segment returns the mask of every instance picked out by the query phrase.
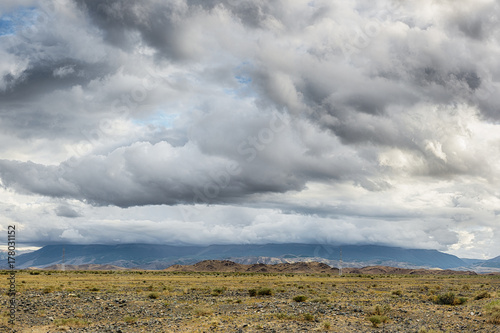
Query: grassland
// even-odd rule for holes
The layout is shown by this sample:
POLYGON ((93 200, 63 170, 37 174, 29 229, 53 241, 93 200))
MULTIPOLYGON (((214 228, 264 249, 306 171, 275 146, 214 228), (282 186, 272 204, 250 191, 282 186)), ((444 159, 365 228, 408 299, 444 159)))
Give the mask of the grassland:
POLYGON ((330 276, 326 274, 209 273, 183 273, 148 271, 104 271, 98 272, 18 271, 16 275, 17 295, 16 326, 8 325, 7 271, 1 281, 0 328, 1 332, 152 332, 388 332, 500 332, 500 276, 460 276, 358 275, 330 276))

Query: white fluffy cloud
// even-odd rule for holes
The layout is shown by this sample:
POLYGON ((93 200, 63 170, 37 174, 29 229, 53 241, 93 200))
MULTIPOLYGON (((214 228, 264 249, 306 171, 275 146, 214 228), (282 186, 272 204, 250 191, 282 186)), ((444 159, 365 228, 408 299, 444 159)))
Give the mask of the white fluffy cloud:
POLYGON ((286 242, 370 243, 440 249, 468 257, 500 255, 497 243, 500 163, 499 97, 499 37, 498 2, 490 0, 464 1, 460 7, 449 1, 394 2, 390 1, 231 1, 227 0, 125 1, 48 0, 0 6, 0 206, 7 223, 17 222, 22 226, 27 244, 44 244, 63 241, 84 243, 127 242, 211 243, 286 242), (92 233, 98 224, 108 232, 92 233))

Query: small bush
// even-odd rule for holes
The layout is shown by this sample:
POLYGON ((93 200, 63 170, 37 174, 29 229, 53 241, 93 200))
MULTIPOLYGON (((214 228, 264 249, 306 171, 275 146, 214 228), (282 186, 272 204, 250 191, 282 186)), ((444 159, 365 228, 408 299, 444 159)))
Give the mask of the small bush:
POLYGON ((303 295, 300 295, 293 297, 293 301, 298 302, 305 302, 307 299, 307 297, 303 295))
POLYGON ((377 305, 376 304, 371 312, 372 314, 377 316, 381 316, 385 315, 390 312, 391 308, 389 305, 386 305, 382 306, 378 304, 377 305))
POLYGON ((125 316, 123 319, 124 322, 130 324, 132 324, 136 322, 138 320, 135 317, 131 316, 125 316))
POLYGON ((305 321, 314 321, 315 319, 315 318, 312 314, 308 313, 304 313, 303 316, 305 321))
POLYGON ((42 293, 46 294, 51 293, 54 291, 54 287, 52 286, 48 286, 44 288, 43 287, 42 293))
POLYGON ((285 320, 290 320, 295 319, 295 316, 280 312, 281 313, 277 313, 276 316, 278 319, 285 320))
POLYGON ((488 292, 484 291, 485 292, 482 292, 476 295, 474 299, 477 300, 483 299, 486 298, 490 298, 491 296, 488 292))
POLYGON ((152 294, 151 292, 148 296, 148 298, 153 299, 157 299, 159 296, 159 294, 154 292, 152 294))
POLYGON ((212 296, 218 296, 224 293, 226 289, 225 287, 216 287, 218 288, 214 288, 211 293, 212 296))
POLYGON ((488 318, 488 322, 493 323, 491 324, 499 325, 500 323, 500 300, 496 300, 491 302, 487 305, 484 308, 486 314, 488 318))
POLYGON ((402 295, 402 291, 400 290, 395 290, 397 291, 392 291, 392 295, 401 296, 402 295))
POLYGON ((250 289, 248 290, 249 294, 251 297, 258 296, 268 296, 273 295, 273 292, 271 288, 262 288, 258 289, 250 289))
POLYGON ((94 287, 90 289, 90 291, 95 292, 99 291, 100 289, 96 287, 94 287))
POLYGON ((323 322, 323 327, 325 330, 329 330, 331 328, 331 324, 328 322, 323 322))
POLYGON ((368 320, 372 323, 373 327, 378 327, 378 325, 382 323, 386 323, 388 320, 389 319, 385 316, 377 315, 373 315, 368 318, 368 320))
POLYGON ((434 303, 442 305, 459 305, 464 304, 467 300, 467 298, 463 297, 461 297, 457 298, 453 292, 449 292, 444 294, 438 295, 433 298, 434 303))
POLYGON ((271 288, 261 288, 257 291, 257 295, 261 295, 265 296, 265 295, 269 296, 273 295, 273 292, 271 288))

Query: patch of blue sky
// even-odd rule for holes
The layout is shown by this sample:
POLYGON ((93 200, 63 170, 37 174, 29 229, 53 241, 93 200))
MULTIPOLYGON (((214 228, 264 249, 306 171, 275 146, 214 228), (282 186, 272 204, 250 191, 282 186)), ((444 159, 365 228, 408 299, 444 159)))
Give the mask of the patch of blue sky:
POLYGON ((234 77, 238 83, 238 86, 233 88, 224 88, 223 90, 225 95, 233 96, 233 97, 237 96, 242 92, 244 91, 248 93, 249 89, 250 86, 252 82, 252 78, 244 75, 235 75, 234 77))
POLYGON ((152 125, 158 127, 168 128, 172 128, 175 121, 178 117, 178 115, 177 114, 173 114, 165 113, 164 111, 160 110, 146 118, 142 119, 136 119, 133 121, 135 124, 149 126, 147 125, 152 125))
POLYGON ((243 75, 236 75, 234 77, 238 83, 237 87, 231 88, 224 88, 223 90, 224 94, 229 95, 227 96, 237 97, 241 95, 242 93, 248 96, 252 91, 251 86, 252 80, 250 77, 243 75))
POLYGON ((15 31, 14 26, 11 19, 8 17, 1 17, 0 20, 0 36, 5 35, 10 35, 14 34, 15 31))
POLYGON ((249 77, 247 77, 238 75, 234 77, 238 82, 239 83, 243 85, 249 85, 252 81, 253 80, 249 77))
POLYGON ((36 21, 38 14, 36 8, 20 8, 12 12, 4 14, 0 16, 0 36, 10 35, 14 35, 17 31, 33 25, 36 21))

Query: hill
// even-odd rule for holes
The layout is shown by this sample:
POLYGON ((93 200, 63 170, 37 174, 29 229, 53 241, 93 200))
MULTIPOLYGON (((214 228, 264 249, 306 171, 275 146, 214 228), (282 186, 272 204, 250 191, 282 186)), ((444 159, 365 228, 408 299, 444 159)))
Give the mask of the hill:
MULTIPOLYGON (((241 272, 288 273, 320 273, 338 275, 339 269, 331 267, 323 263, 315 262, 282 263, 278 264, 240 264, 226 260, 207 260, 191 265, 173 265, 163 271, 172 272, 241 272)), ((343 269, 343 273, 348 274, 385 275, 391 275, 395 274, 400 275, 477 275, 477 273, 470 271, 461 271, 434 269, 409 269, 381 266, 371 266, 360 268, 347 268, 343 269)))
POLYGON ((484 273, 496 272, 500 272, 500 256, 487 260, 478 260, 474 262, 470 263, 470 267, 476 271, 484 273))
POLYGON ((248 265, 235 263, 231 261, 223 260, 207 260, 191 265, 174 265, 164 270, 166 271, 173 272, 249 272, 272 273, 325 273, 338 275, 339 271, 337 268, 333 268, 325 264, 316 262, 308 262, 284 263, 271 265, 263 264, 254 264, 248 265))

